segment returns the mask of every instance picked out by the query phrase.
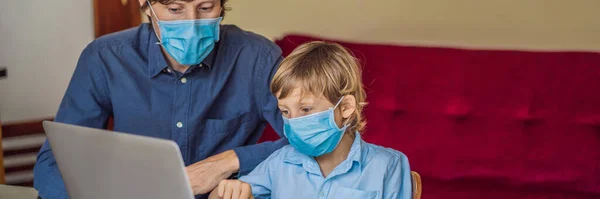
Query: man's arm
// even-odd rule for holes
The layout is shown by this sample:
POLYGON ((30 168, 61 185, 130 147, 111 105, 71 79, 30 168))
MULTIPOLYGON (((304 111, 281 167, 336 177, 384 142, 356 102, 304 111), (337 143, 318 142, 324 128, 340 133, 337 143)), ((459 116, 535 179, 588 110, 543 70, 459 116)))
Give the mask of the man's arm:
MULTIPOLYGON (((214 189, 220 181, 228 177, 239 170, 239 175, 247 174, 272 153, 278 149, 288 144, 287 139, 282 138, 274 142, 265 142, 258 144, 240 147, 210 157, 206 159, 191 165, 186 168, 194 194, 203 194, 208 193, 214 189)), ((254 91, 257 103, 259 107, 261 118, 272 126, 281 137, 283 137, 283 122, 277 104, 277 100, 270 91, 270 82, 277 69, 282 59, 281 52, 278 48, 272 50, 266 58, 261 59, 260 67, 261 71, 256 77, 256 87, 254 91)))
POLYGON ((272 128, 276 131, 281 138, 274 142, 265 142, 258 144, 241 147, 234 149, 239 159, 239 171, 241 175, 247 174, 255 168, 259 164, 275 151, 288 144, 288 143, 283 134, 283 122, 276 97, 271 93, 270 88, 271 81, 277 70, 283 58, 279 49, 273 49, 263 62, 264 70, 257 75, 257 82, 255 92, 259 108, 262 118, 270 124, 272 128))
MULTIPOLYGON (((106 79, 100 69, 102 61, 100 59, 98 53, 91 49, 91 44, 82 52, 76 68, 54 121, 58 122, 90 127, 97 128, 105 128, 111 109, 107 90, 106 79)), ((61 199, 65 199, 69 198, 62 178, 48 141, 46 140, 38 155, 34 169, 34 187, 38 190, 40 197, 44 198, 61 199)))

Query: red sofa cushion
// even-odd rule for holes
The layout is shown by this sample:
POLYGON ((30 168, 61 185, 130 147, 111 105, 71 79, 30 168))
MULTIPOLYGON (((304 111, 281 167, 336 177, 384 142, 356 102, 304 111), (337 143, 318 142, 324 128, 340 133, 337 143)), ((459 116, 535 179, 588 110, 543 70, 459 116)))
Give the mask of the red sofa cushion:
MULTIPOLYGON (((409 158, 412 169, 418 171, 424 178, 424 198, 600 198, 600 54, 583 52, 538 52, 460 49, 363 44, 336 41, 352 51, 361 60, 363 67, 363 79, 368 95, 365 113, 368 122, 364 137, 369 142, 397 149, 405 153, 409 158)), ((296 35, 289 35, 276 42, 287 56, 298 45, 309 41, 325 39, 296 35)), ((272 140, 278 137, 268 129, 262 140, 272 140)))

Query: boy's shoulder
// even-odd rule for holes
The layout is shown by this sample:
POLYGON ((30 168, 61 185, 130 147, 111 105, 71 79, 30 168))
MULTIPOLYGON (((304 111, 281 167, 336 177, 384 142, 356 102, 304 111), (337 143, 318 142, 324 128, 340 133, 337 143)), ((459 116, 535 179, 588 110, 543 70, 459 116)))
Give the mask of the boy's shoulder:
MULTIPOLYGON (((378 163, 386 163, 390 164, 402 162, 408 160, 407 156, 403 153, 397 150, 369 143, 363 141, 362 154, 363 161, 368 162, 374 161, 378 163)), ((290 145, 286 145, 271 154, 268 159, 276 161, 292 161, 292 162, 298 158, 301 158, 302 156, 294 147, 290 145)))
POLYGON ((408 160, 407 156, 403 153, 397 150, 365 142, 362 142, 366 145, 363 148, 363 161, 369 164, 382 164, 391 165, 408 164, 408 160))
POLYGON ((271 154, 268 158, 269 159, 277 160, 278 161, 282 161, 291 155, 293 156, 296 153, 298 153, 294 147, 288 144, 288 145, 285 146, 277 150, 271 154))
POLYGON ((264 163, 271 166, 277 165, 281 166, 286 165, 297 165, 305 163, 309 158, 308 156, 302 154, 298 151, 291 145, 288 144, 272 153, 263 163, 264 163))

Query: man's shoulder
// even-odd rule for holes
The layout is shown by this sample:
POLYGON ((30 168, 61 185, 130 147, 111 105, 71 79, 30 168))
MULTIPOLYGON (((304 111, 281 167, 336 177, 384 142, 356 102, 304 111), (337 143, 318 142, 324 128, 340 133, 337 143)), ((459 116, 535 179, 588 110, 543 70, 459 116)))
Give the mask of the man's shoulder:
POLYGON ((261 35, 248 31, 242 29, 234 25, 222 25, 221 35, 222 39, 226 45, 238 47, 249 47, 256 51, 256 52, 281 55, 281 49, 272 41, 261 35))
POLYGON ((94 51, 99 51, 109 49, 116 49, 124 47, 138 47, 142 41, 148 41, 151 32, 152 32, 150 24, 145 23, 135 27, 104 35, 96 39, 90 43, 86 49, 94 51))

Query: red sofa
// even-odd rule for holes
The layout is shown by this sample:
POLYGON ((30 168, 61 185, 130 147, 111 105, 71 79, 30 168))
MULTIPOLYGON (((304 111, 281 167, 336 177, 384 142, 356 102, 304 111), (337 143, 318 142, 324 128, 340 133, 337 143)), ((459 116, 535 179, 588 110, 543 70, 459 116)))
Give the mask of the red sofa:
MULTIPOLYGON (((363 80, 367 89, 369 103, 365 111, 368 122, 364 137, 369 142, 393 148, 405 153, 409 158, 412 169, 420 173, 423 178, 423 199, 450 198, 558 198, 600 198, 600 54, 584 52, 538 52, 460 49, 361 44, 337 41, 354 52, 362 62, 364 69, 363 80)), ((295 35, 290 35, 276 41, 286 56, 298 45, 309 41, 324 39, 295 35)), ((275 140, 278 136, 269 128, 261 140, 275 140)))

